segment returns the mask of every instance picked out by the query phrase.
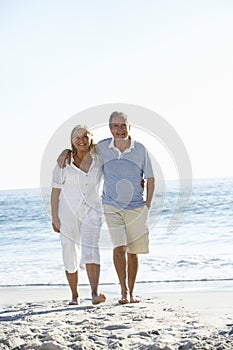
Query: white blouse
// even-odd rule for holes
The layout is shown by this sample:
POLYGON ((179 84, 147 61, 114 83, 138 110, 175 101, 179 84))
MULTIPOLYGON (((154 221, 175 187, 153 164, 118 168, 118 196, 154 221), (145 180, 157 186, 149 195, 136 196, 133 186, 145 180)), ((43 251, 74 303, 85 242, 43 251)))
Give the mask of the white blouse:
POLYGON ((87 173, 83 171, 74 165, 72 159, 70 165, 66 164, 66 168, 62 169, 57 164, 54 169, 52 179, 52 187, 61 189, 59 200, 59 206, 58 213, 61 223, 69 225, 74 221, 74 218, 81 217, 86 214, 93 213, 93 209, 95 213, 100 218, 101 214, 100 185, 103 174, 103 163, 101 158, 97 155, 92 155, 93 160, 87 173))

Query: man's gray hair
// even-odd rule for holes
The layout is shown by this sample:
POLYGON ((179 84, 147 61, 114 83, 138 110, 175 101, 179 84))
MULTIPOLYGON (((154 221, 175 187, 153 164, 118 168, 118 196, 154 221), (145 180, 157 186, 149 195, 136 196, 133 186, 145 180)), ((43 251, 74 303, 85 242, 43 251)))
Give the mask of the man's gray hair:
POLYGON ((109 126, 111 129, 112 120, 114 117, 119 116, 124 118, 127 125, 128 121, 128 119, 127 115, 122 112, 115 111, 110 115, 109 122, 109 126))

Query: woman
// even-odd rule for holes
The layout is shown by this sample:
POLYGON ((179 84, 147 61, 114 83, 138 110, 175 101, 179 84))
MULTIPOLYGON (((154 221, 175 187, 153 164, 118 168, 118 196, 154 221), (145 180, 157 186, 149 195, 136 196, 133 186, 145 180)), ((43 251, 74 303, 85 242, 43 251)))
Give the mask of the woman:
POLYGON ((79 303, 78 282, 78 264, 85 265, 92 292, 92 304, 98 304, 106 300, 105 294, 98 294, 98 287, 100 271, 99 238, 102 221, 101 214, 101 204, 99 196, 99 186, 102 175, 102 163, 96 151, 91 132, 84 126, 78 125, 73 130, 71 134, 72 159, 71 164, 62 169, 56 164, 53 173, 51 199, 52 223, 54 231, 60 233, 63 259, 67 278, 72 294, 72 299, 69 305, 75 305, 79 303), (79 263, 79 249, 81 245, 81 258, 79 263))

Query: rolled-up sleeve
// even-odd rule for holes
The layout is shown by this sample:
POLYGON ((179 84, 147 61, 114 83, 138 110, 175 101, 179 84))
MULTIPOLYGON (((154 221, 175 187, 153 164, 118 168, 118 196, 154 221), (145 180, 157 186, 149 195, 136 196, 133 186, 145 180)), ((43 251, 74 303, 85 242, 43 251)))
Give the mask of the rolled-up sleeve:
POLYGON ((143 168, 144 172, 145 178, 150 178, 154 177, 154 174, 152 165, 150 157, 148 152, 145 148, 145 153, 144 166, 144 170, 143 168))
POLYGON ((58 164, 57 164, 54 169, 53 171, 52 178, 52 188, 57 188, 62 189, 64 182, 64 169, 61 169, 58 164))

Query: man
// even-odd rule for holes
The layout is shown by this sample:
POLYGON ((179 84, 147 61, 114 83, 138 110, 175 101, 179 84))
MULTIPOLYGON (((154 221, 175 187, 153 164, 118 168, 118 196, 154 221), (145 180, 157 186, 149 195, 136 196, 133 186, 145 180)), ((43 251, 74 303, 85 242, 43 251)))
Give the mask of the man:
POLYGON ((125 114, 121 112, 113 112, 110 117, 109 121, 109 125, 113 138, 106 139, 99 142, 97 146, 104 163, 104 183, 102 200, 104 207, 104 212, 113 245, 113 260, 121 288, 121 297, 119 301, 120 304, 133 303, 140 302, 133 294, 139 264, 138 259, 138 254, 144 254, 149 252, 148 248, 149 244, 147 219, 154 192, 154 177, 151 162, 146 148, 140 143, 131 139, 129 134, 130 128, 125 114), (146 181, 146 200, 143 199, 144 184, 144 178, 146 181))

